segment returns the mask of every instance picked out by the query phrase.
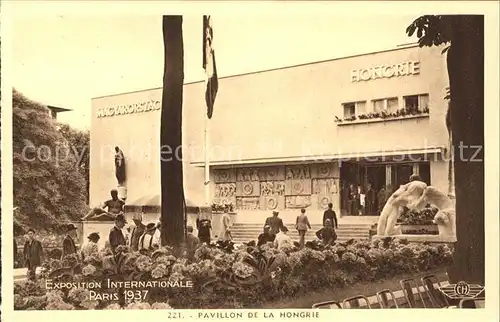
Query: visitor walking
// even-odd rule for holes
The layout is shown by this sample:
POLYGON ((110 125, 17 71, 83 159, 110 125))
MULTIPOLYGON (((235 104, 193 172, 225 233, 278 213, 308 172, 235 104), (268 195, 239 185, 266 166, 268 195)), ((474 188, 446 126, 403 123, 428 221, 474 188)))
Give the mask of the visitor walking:
POLYGON ((199 237, 201 243, 205 243, 210 244, 211 240, 211 231, 212 227, 211 225, 211 221, 207 218, 202 217, 201 219, 199 218, 198 217, 197 221, 198 239, 199 237))
POLYGON ((279 218, 279 212, 277 211, 273 211, 273 216, 267 218, 264 225, 265 227, 266 225, 270 226, 270 232, 275 235, 279 233, 282 229, 284 226, 283 222, 281 218, 279 218))
POLYGON ((376 214, 376 193, 371 183, 368 183, 366 192, 365 203, 365 214, 370 216, 376 214))
POLYGON ((122 230, 126 223, 126 222, 125 218, 123 214, 118 214, 115 219, 115 226, 110 230, 109 237, 109 245, 111 250, 113 254, 116 254, 116 248, 119 246, 124 246, 126 245, 126 241, 122 230))
POLYGON ((328 209, 324 212, 323 219, 323 226, 325 226, 325 222, 329 219, 336 229, 338 229, 338 223, 335 211, 333 209, 333 203, 329 203, 328 205, 328 209))
POLYGON ((386 196, 387 194, 387 190, 385 185, 382 185, 382 186, 378 193, 377 194, 377 203, 378 215, 379 213, 379 216, 382 211, 383 207, 384 207, 387 200, 386 196))
POLYGON ((322 241, 324 245, 333 245, 337 238, 337 235, 334 228, 333 229, 332 223, 328 218, 325 222, 325 226, 316 232, 316 236, 322 241))
POLYGON ((185 244, 186 250, 186 254, 188 259, 193 260, 195 252, 198 247, 200 243, 200 239, 193 234, 193 230, 194 230, 192 226, 187 226, 187 232, 185 244))
POLYGON ((35 236, 35 232, 33 229, 29 229, 27 233, 27 240, 24 246, 23 252, 25 263, 28 270, 28 279, 33 280, 36 278, 36 268, 43 263, 43 251, 42 244, 37 240, 35 236))
POLYGON ((358 215, 359 206, 358 205, 359 201, 359 197, 357 191, 357 189, 353 186, 355 185, 351 183, 350 185, 349 183, 348 194, 348 195, 349 215, 353 216, 358 215))
POLYGON ((357 211, 358 213, 356 214, 360 216, 364 215, 365 207, 365 201, 366 196, 364 191, 361 185, 358 185, 357 188, 357 211))
POLYGON ((284 226, 281 231, 277 234, 275 239, 274 242, 274 246, 279 250, 286 244, 288 244, 293 247, 293 243, 291 237, 287 235, 288 231, 288 227, 284 226))
POLYGON ((161 228, 162 226, 160 221, 159 220, 156 224, 156 229, 154 234, 153 235, 153 240, 154 240, 153 244, 157 244, 159 247, 161 244, 161 234, 162 236, 161 228))
POLYGON ((136 213, 133 215, 133 219, 134 225, 130 234, 130 247, 131 251, 138 251, 139 240, 142 235, 143 235, 146 229, 146 226, 142 223, 143 217, 141 213, 136 213))
POLYGON ((100 237, 99 233, 95 232, 92 233, 87 236, 88 242, 83 245, 81 249, 81 253, 82 259, 83 259, 87 258, 93 254, 98 254, 99 250, 98 246, 97 244, 100 239, 100 237))
POLYGON ((264 228, 264 232, 258 236, 258 241, 257 246, 260 246, 265 244, 269 242, 274 242, 276 236, 272 232, 271 228, 269 225, 265 225, 264 228))
POLYGON ((138 244, 139 250, 150 250, 154 248, 155 242, 154 236, 156 229, 156 224, 154 223, 150 223, 146 225, 146 229, 144 233, 140 238, 138 244))
POLYGON ((301 210, 301 214, 297 217, 296 221, 296 225, 295 227, 299 234, 299 240, 300 248, 303 248, 305 243, 305 236, 307 232, 308 229, 311 229, 311 226, 305 213, 306 211, 303 207, 301 210))
POLYGON ((223 215, 221 220, 222 222, 222 229, 221 233, 220 238, 225 241, 230 241, 232 240, 231 229, 231 224, 229 214, 225 211, 223 215))
POLYGON ((72 254, 76 254, 77 252, 76 246, 74 240, 77 236, 77 227, 72 224, 69 224, 65 227, 66 231, 66 235, 62 243, 62 252, 61 259, 62 259, 67 256, 72 254))

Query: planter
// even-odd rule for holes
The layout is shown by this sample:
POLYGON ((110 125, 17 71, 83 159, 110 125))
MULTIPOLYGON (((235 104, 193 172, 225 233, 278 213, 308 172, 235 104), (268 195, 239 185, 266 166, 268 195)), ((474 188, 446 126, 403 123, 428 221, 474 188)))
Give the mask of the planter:
POLYGON ((425 234, 438 235, 439 231, 438 230, 438 226, 434 224, 430 225, 400 225, 403 234, 418 235, 425 234))

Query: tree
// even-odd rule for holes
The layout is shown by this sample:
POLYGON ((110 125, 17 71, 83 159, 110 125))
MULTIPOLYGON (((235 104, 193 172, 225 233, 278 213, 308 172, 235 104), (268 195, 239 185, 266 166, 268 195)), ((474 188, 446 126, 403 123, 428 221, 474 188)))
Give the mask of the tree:
POLYGON ((483 285, 485 280, 485 238, 484 215, 484 16, 478 15, 451 15, 447 16, 423 16, 415 20, 407 29, 408 36, 412 36, 416 30, 420 46, 435 46, 443 44, 449 44, 442 53, 447 52, 447 64, 450 91, 449 114, 449 122, 451 129, 454 157, 453 161, 455 180, 457 241, 454 250, 454 263, 449 272, 449 276, 452 282, 462 280, 483 285))
POLYGON ((90 158, 89 149, 90 139, 90 135, 89 131, 82 131, 72 128, 66 124, 59 124, 59 131, 68 143, 68 148, 73 155, 76 156, 76 166, 78 170, 82 173, 85 179, 86 184, 85 195, 87 205, 89 202, 89 190, 90 158))
POLYGON ((85 179, 81 171, 75 171, 77 160, 68 148, 68 143, 58 130, 56 121, 50 117, 47 107, 26 98, 14 89, 13 94, 13 177, 14 205, 17 209, 14 214, 14 224, 23 227, 30 227, 41 230, 55 228, 60 223, 81 218, 88 211, 85 196, 85 179))
POLYGON ((164 49, 165 50, 161 117, 160 140, 161 184, 161 233, 162 245, 169 245, 178 246, 183 242, 185 225, 184 214, 185 207, 183 183, 182 150, 182 115, 184 68, 183 53, 182 16, 163 16, 162 24, 164 49))

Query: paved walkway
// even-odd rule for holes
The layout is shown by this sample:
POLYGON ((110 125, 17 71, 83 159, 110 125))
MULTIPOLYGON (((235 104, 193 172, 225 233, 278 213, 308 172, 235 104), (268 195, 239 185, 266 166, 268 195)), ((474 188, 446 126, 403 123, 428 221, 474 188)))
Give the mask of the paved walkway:
POLYGON ((26 279, 27 271, 27 269, 25 268, 18 268, 14 269, 14 281, 21 281, 26 279))

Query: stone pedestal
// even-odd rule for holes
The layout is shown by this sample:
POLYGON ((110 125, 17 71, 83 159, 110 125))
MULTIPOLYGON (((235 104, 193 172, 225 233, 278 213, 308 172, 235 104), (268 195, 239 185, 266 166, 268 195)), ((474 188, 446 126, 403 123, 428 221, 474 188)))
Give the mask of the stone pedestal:
POLYGON ((372 240, 383 240, 388 237, 398 239, 405 239, 409 241, 409 242, 422 243, 426 242, 431 243, 442 243, 451 244, 456 242, 456 239, 445 236, 433 235, 416 235, 398 234, 400 235, 384 236, 376 235, 372 236, 372 240))
POLYGON ((127 196, 127 188, 123 186, 118 186, 117 189, 118 193, 118 197, 123 200, 126 200, 127 196))

